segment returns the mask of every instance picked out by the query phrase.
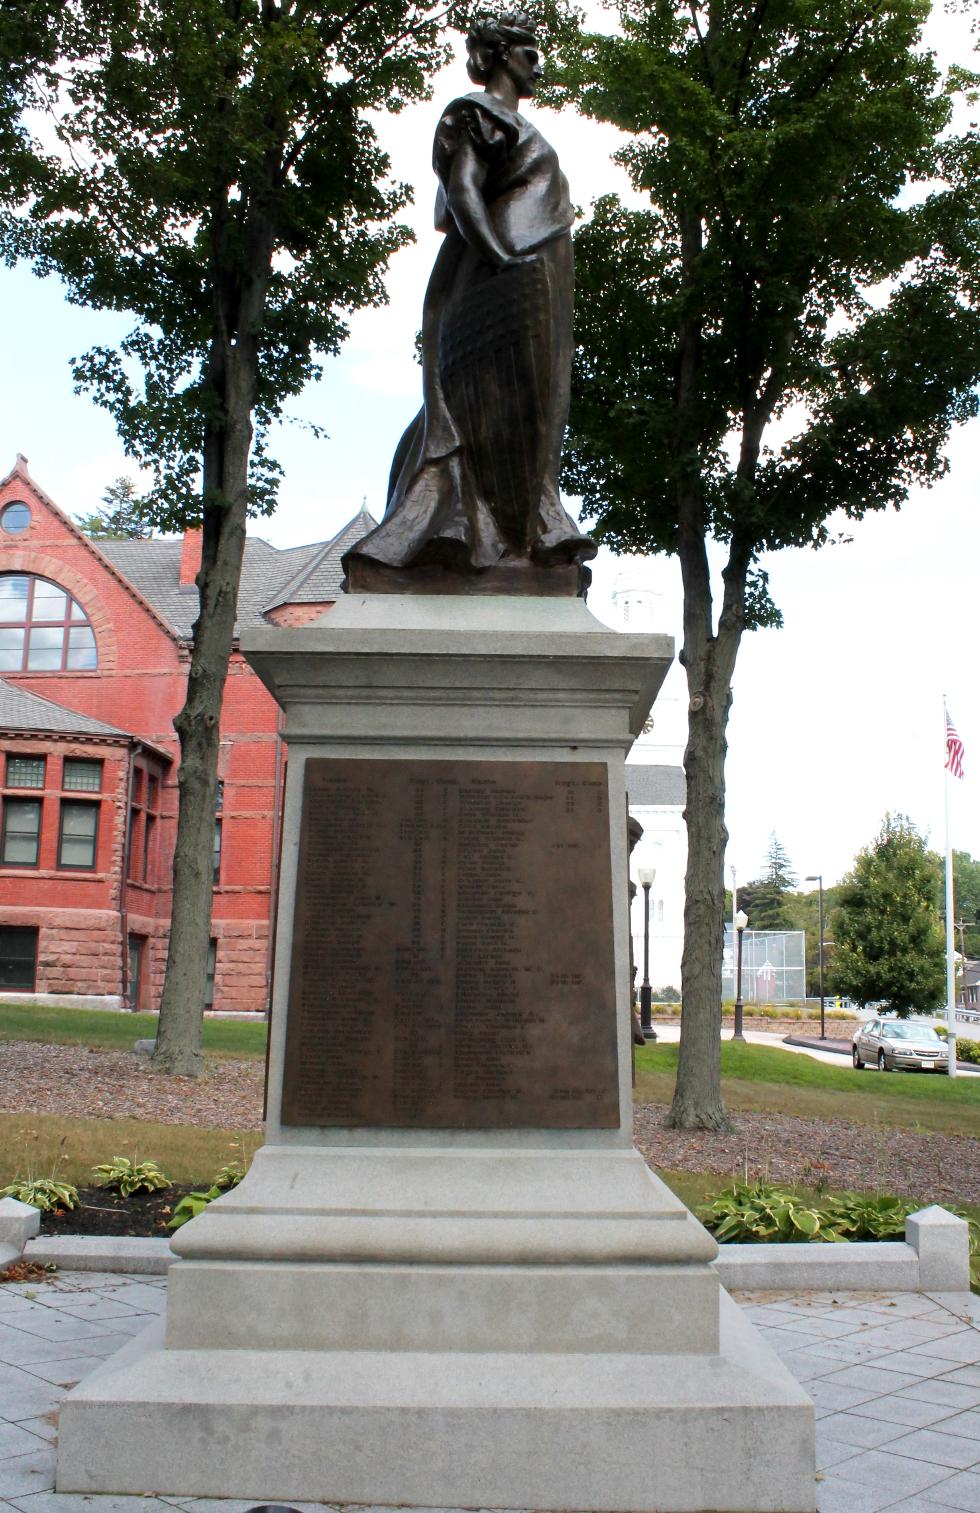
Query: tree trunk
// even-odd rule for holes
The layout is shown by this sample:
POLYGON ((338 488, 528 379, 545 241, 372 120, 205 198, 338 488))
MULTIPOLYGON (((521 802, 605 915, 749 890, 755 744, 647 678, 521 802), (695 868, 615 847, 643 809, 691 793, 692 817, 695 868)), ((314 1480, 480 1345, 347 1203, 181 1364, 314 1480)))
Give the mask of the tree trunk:
POLYGON ((688 670, 690 697, 688 739, 685 752, 687 855, 682 974, 682 1021, 677 1082, 668 1121, 672 1127, 722 1130, 731 1127, 722 1101, 720 1068, 721 978, 724 920, 724 859, 726 843, 724 762, 727 750, 728 690, 719 701, 711 690, 710 664, 714 659, 709 652, 688 670))
POLYGON ((721 1095, 720 1048, 721 1020, 721 982, 724 924, 724 858, 728 836, 725 824, 725 764, 732 677, 744 623, 744 599, 749 553, 739 536, 734 537, 724 577, 724 598, 717 633, 713 635, 710 578, 703 534, 699 534, 698 506, 695 500, 681 507, 680 557, 684 582, 684 645, 682 657, 687 673, 689 694, 688 739, 685 751, 687 854, 684 942, 682 961, 682 1016, 678 1072, 668 1124, 676 1128, 719 1130, 731 1128, 721 1095))
POLYGON ((233 360, 227 399, 227 418, 222 434, 205 438, 203 560, 197 579, 201 606, 195 623, 186 702, 174 722, 180 740, 179 803, 170 937, 156 1046, 152 1060, 153 1069, 175 1075, 199 1076, 203 1069, 201 1044, 212 899, 212 872, 220 714, 234 630, 246 530, 248 461, 251 438, 251 377, 233 360))
MULTIPOLYGON (((200 596, 184 707, 174 721, 180 743, 179 802, 170 939, 153 1068, 164 1073, 197 1076, 204 1070, 201 1046, 212 901, 215 810, 221 705, 233 640, 246 531, 252 422, 258 374, 258 333, 262 326, 275 240, 265 193, 255 193, 240 224, 231 204, 231 187, 216 173, 211 219, 212 336, 206 377, 214 418, 205 421, 202 463, 203 536, 201 569, 196 577, 200 596)), ((275 178, 275 152, 267 165, 269 183, 275 178)))

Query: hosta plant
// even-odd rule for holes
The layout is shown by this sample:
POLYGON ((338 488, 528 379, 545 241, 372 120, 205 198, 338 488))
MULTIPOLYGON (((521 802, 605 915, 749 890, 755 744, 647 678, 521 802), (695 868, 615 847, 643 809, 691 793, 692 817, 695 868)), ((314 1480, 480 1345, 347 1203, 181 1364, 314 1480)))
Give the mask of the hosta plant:
POLYGON ((221 1189, 213 1184, 209 1190, 192 1190, 179 1201, 167 1226, 171 1230, 175 1230, 204 1211, 208 1204, 221 1195, 221 1189))
POLYGON ((243 1179, 245 1175, 245 1168, 240 1162, 232 1162, 223 1166, 214 1177, 212 1185, 220 1191, 230 1190, 238 1185, 243 1179))
POLYGON ((849 1240, 879 1240, 904 1239, 906 1217, 923 1207, 920 1202, 891 1195, 873 1195, 854 1193, 846 1193, 827 1202, 825 1221, 840 1237, 849 1240))
MULTIPOLYGON (((849 1240, 888 1240, 904 1238, 906 1218, 922 1209, 923 1202, 889 1195, 867 1195, 856 1193, 846 1193, 829 1201, 826 1210, 825 1221, 842 1238, 849 1240)), ((956 1205, 944 1203, 943 1207, 949 1212, 967 1221, 969 1228, 970 1256, 980 1256, 980 1223, 956 1205)))
POLYGON ((51 1177, 30 1178, 23 1176, 0 1190, 0 1198, 9 1196, 45 1212, 49 1212, 59 1209, 74 1209, 79 1207, 79 1197, 77 1188, 74 1184, 51 1177))
POLYGON ((171 1187, 171 1180, 162 1173, 154 1161, 145 1161, 138 1164, 126 1157, 114 1156, 111 1162, 95 1166, 92 1171, 102 1179, 98 1186, 118 1191, 122 1197, 127 1198, 134 1193, 142 1191, 151 1192, 171 1187))
POLYGON ((750 1183, 735 1183, 697 1211, 698 1216, 720 1243, 782 1243, 837 1239, 836 1235, 825 1230, 823 1217, 818 1210, 806 1206, 792 1192, 762 1181, 750 1183))
POLYGON ((176 1206, 167 1227, 171 1230, 175 1230, 204 1211, 208 1204, 225 1192, 237 1186, 242 1180, 245 1174, 245 1168, 241 1163, 231 1162, 222 1167, 215 1176, 209 1189, 205 1190, 193 1190, 182 1198, 176 1206))

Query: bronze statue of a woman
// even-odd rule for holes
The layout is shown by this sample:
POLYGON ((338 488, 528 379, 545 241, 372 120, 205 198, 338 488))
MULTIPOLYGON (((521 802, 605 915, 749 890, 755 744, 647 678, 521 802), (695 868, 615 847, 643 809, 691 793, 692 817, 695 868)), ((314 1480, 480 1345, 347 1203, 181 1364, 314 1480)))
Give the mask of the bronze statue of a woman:
POLYGON ((468 38, 468 73, 483 89, 454 100, 441 115, 432 160, 439 181, 435 226, 446 234, 428 283, 423 312, 423 407, 394 452, 385 519, 345 556, 348 591, 557 592, 580 592, 584 564, 597 550, 562 507, 558 489, 560 456, 569 403, 573 305, 572 206, 555 151, 516 108, 535 91, 541 72, 531 21, 521 12, 476 24, 468 38))

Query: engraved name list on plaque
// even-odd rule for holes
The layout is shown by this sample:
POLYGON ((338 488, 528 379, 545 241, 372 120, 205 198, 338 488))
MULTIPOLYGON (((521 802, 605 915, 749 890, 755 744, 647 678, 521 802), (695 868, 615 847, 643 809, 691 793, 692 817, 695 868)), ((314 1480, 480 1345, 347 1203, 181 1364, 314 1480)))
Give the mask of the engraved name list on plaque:
POLYGON ((619 1123, 607 774, 603 764, 441 760, 309 759, 305 769, 282 1102, 282 1124, 319 1127, 462 1128, 610 1128, 619 1123))

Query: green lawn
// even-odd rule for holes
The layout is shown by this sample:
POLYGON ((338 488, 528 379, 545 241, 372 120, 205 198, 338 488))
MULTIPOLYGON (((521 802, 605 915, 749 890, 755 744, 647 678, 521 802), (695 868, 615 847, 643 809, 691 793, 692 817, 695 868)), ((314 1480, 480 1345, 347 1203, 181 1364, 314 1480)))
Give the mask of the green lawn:
MULTIPOLYGON (((731 1110, 774 1112, 803 1116, 980 1136, 980 1079, 964 1076, 951 1080, 934 1074, 857 1072, 846 1062, 837 1067, 788 1050, 728 1041, 722 1043, 723 1098, 731 1110)), ((671 1101, 679 1051, 675 1043, 636 1048, 636 1099, 662 1103, 671 1101)))
MULTIPOLYGON (((155 1038, 158 1015, 151 1013, 137 1013, 0 1003, 0 1040, 39 1041, 50 1044, 76 1044, 115 1050, 132 1050, 135 1040, 155 1038)), ((221 1057, 264 1058, 268 1029, 264 1021, 254 1022, 206 1019, 203 1026, 203 1047, 208 1054, 221 1057)))
POLYGON ((92 1167, 121 1154, 135 1161, 154 1160, 171 1180, 183 1185, 209 1181, 222 1166, 233 1161, 248 1161, 263 1139, 262 1132, 157 1124, 137 1119, 68 1119, 57 1115, 0 1113, 0 1187, 22 1176, 55 1176, 82 1186, 93 1184, 92 1167))

